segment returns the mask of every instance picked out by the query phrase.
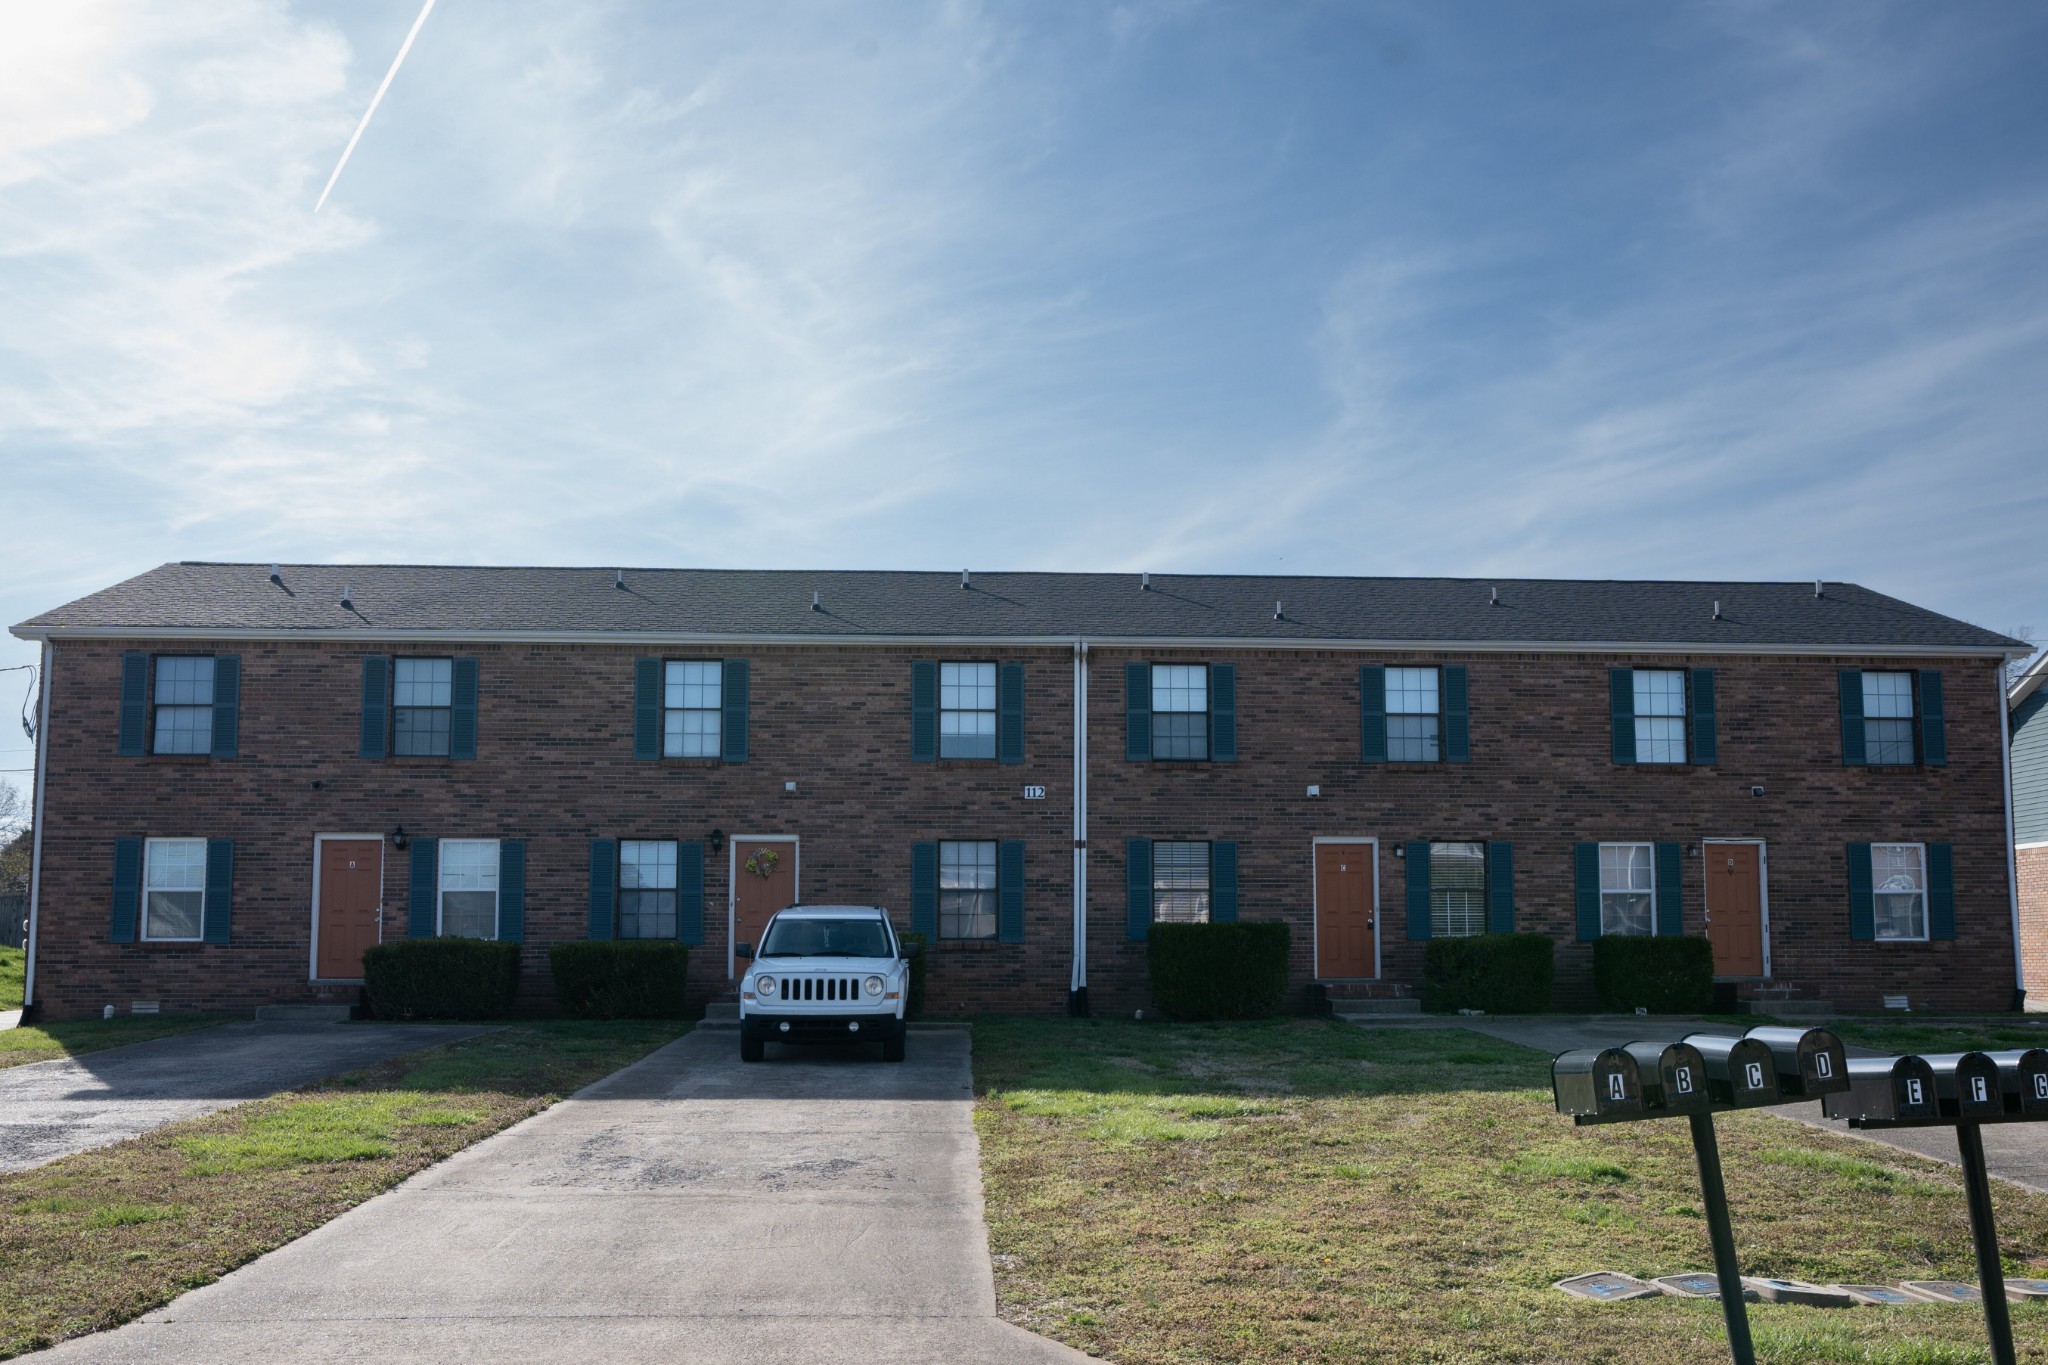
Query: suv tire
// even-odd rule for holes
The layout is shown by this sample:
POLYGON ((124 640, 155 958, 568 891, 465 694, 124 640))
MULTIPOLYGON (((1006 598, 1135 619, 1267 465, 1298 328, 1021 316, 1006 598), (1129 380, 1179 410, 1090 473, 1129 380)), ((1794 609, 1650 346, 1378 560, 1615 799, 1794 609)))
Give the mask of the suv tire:
POLYGON ((757 1039, 749 1039, 742 1037, 740 1044, 740 1058, 743 1063, 759 1063, 764 1061, 765 1053, 765 1041, 757 1039))
POLYGON ((894 1038, 885 1039, 882 1045, 883 1051, 883 1061, 893 1063, 902 1063, 905 1059, 906 1041, 903 1037, 899 1036, 894 1038))

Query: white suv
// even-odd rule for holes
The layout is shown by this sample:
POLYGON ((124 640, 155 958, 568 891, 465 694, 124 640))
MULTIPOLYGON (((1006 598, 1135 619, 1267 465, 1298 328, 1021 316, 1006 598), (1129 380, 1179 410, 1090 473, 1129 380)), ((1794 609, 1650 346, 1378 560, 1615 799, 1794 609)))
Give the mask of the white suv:
POLYGON ((903 1061, 910 961, 919 947, 901 945, 885 911, 876 907, 802 906, 777 911, 764 930, 760 946, 737 945, 736 955, 752 960, 740 983, 741 1061, 762 1062, 766 1041, 815 1044, 880 1040, 885 1061, 903 1061))

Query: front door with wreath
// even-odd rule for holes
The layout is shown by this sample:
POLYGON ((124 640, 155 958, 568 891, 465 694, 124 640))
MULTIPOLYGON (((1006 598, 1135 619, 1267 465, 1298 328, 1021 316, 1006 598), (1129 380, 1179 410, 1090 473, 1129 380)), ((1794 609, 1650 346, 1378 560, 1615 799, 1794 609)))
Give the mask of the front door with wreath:
POLYGON ((731 845, 733 942, 759 945, 761 933, 772 913, 798 901, 798 842, 792 837, 765 839, 735 839, 731 845))

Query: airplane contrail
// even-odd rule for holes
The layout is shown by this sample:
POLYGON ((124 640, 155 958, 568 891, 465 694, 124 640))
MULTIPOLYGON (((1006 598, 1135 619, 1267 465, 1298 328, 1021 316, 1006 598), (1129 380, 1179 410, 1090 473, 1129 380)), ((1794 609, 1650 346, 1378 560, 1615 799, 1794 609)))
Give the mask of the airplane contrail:
POLYGON ((426 0, 423 7, 411 28, 355 131, 351 137, 315 206, 314 212, 318 213, 326 201, 347 162, 404 60, 436 0, 426 0))

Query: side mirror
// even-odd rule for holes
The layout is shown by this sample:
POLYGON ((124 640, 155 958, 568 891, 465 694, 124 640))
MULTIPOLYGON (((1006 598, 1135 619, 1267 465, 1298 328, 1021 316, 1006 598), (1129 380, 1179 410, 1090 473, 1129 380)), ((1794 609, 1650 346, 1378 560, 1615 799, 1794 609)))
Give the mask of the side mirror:
POLYGON ((922 958, 925 946, 921 943, 906 943, 900 945, 902 958, 907 961, 922 958))
POLYGON ((738 943, 734 949, 735 959, 746 960, 751 960, 754 956, 753 944, 748 943, 738 943))

